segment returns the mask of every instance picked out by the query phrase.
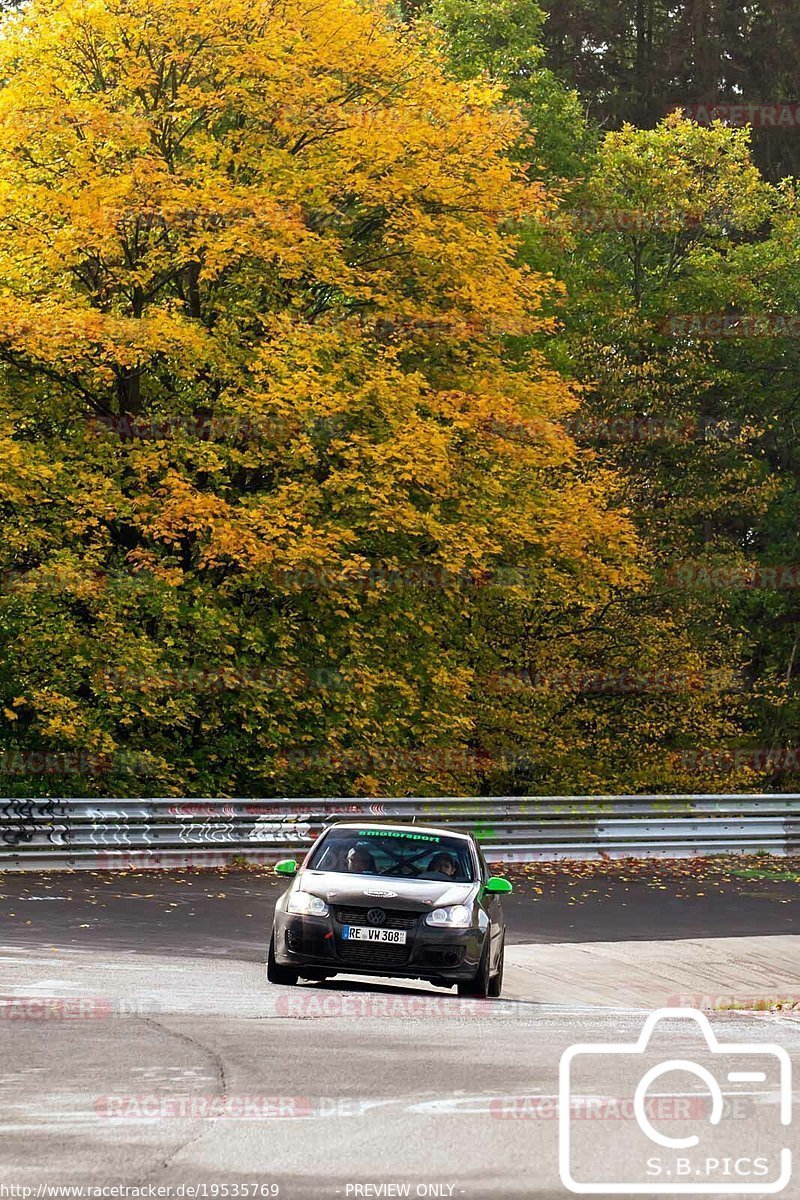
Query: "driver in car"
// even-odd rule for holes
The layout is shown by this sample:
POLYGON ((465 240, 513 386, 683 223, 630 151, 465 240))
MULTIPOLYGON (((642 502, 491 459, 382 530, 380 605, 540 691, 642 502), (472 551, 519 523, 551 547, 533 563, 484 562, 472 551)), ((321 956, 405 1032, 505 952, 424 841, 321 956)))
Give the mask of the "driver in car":
POLYGON ((439 874, 452 878, 457 874, 457 866, 453 857, 449 854, 444 852, 440 852, 433 857, 430 862, 426 873, 439 874))
POLYGON ((347 868, 348 872, 365 874, 370 873, 376 873, 376 866, 372 855, 368 849, 363 846, 356 845, 351 847, 347 854, 347 868))

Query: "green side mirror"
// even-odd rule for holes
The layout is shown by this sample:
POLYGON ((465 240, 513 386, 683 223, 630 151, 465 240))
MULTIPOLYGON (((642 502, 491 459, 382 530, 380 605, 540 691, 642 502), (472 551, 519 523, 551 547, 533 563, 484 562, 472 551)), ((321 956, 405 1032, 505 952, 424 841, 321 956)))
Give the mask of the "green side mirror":
POLYGON ((297 873, 299 866, 296 860, 292 859, 285 859, 277 862, 275 866, 276 873, 288 876, 293 876, 297 873))
POLYGON ((499 894, 510 894, 513 890, 513 886, 511 882, 503 877, 493 876, 488 879, 485 886, 485 890, 490 893, 499 894))

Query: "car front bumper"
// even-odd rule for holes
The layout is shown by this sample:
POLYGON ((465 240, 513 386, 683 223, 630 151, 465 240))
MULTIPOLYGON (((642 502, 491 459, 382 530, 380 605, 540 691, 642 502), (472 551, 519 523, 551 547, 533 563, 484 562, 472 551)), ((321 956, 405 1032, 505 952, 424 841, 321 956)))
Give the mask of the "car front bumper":
POLYGON ((275 960, 281 966, 294 967, 301 973, 304 966, 319 972, 437 980, 444 979, 455 982, 472 980, 477 972, 488 932, 488 928, 445 929, 428 926, 420 920, 414 928, 406 929, 407 939, 405 946, 388 943, 348 941, 342 937, 342 925, 332 917, 314 917, 289 914, 277 909, 273 928, 275 960))

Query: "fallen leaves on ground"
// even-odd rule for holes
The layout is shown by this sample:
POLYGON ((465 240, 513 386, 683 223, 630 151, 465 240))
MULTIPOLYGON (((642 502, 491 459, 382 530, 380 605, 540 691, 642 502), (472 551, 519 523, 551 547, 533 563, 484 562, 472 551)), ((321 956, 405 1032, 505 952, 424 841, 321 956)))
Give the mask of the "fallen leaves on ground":
POLYGON ((740 894, 747 888, 748 895, 759 895, 785 903, 792 903, 791 894, 777 896, 773 884, 800 884, 800 856, 779 857, 755 854, 730 856, 717 855, 675 859, 645 859, 601 857, 597 859, 544 861, 512 864, 496 864, 496 869, 512 880, 518 893, 543 896, 561 894, 566 884, 577 884, 580 898, 595 900, 606 884, 606 890, 638 886, 650 890, 669 891, 676 899, 701 899, 734 891, 740 894))
MULTIPOLYGON (((760 854, 719 855, 674 859, 612 858, 606 854, 596 859, 565 859, 505 864, 490 864, 490 868, 512 880, 517 894, 535 899, 557 898, 572 906, 635 888, 669 892, 674 898, 705 900, 711 897, 732 893, 756 896, 786 904, 797 902, 791 885, 800 884, 800 855, 780 857, 760 854)), ((177 891, 194 886, 208 899, 223 902, 235 895, 238 886, 248 895, 264 895, 267 888, 285 885, 269 864, 236 864, 211 868, 193 867, 174 869, 131 869, 106 872, 74 870, 31 874, 30 880, 17 873, 13 893, 0 898, 19 902, 56 888, 59 901, 75 900, 94 903, 99 892, 101 908, 109 899, 165 902, 164 883, 177 891), (139 879, 152 889, 146 892, 121 887, 139 879)), ((3 890, 9 891, 10 875, 3 890)))

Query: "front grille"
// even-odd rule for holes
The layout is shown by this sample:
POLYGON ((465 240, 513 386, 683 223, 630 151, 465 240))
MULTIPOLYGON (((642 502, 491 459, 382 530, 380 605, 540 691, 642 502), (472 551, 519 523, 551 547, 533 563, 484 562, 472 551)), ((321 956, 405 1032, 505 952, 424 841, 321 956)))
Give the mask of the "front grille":
MULTIPOLYGON (((401 910, 382 909, 386 919, 377 927, 400 929, 413 929, 424 913, 401 910)), ((335 916, 338 923, 366 926, 371 924, 367 918, 367 914, 372 908, 381 907, 380 905, 373 905, 368 908, 339 908, 335 910, 335 916)))
POLYGON ((395 966, 407 963, 409 958, 410 946, 406 945, 395 945, 387 943, 372 943, 344 940, 339 943, 338 950, 341 959, 355 964, 359 963, 365 966, 395 966))

